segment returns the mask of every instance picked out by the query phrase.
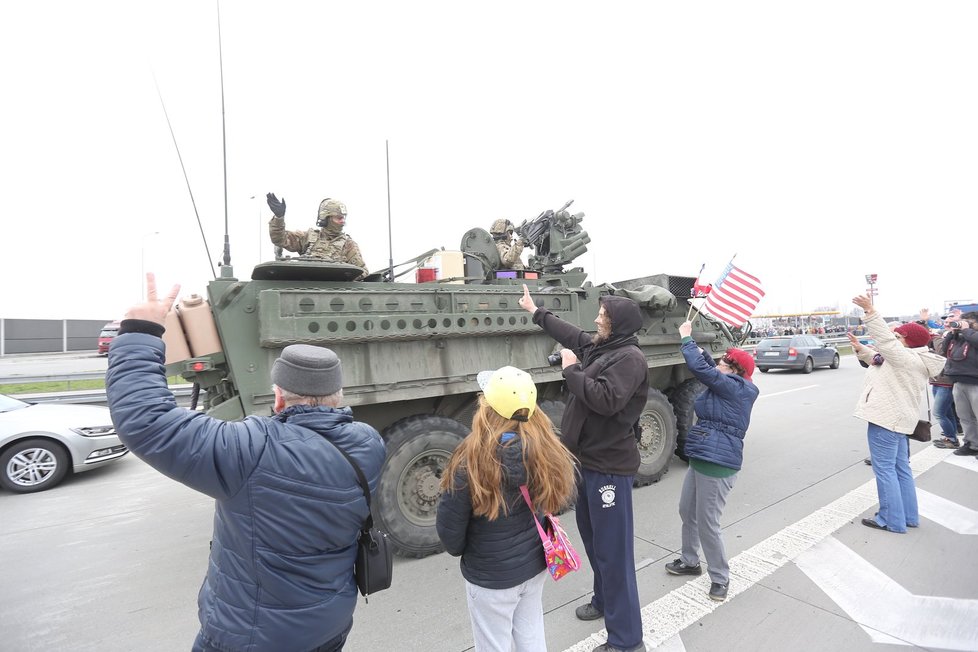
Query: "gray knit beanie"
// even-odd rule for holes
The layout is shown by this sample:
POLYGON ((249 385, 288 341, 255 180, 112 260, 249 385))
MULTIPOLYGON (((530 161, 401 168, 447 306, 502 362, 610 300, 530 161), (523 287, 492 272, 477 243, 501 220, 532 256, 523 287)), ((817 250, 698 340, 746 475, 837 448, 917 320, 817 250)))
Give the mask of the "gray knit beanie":
POLYGON ((271 375, 273 383, 280 388, 301 396, 327 396, 338 392, 342 387, 342 376, 341 363, 337 355, 328 348, 302 344, 295 344, 284 348, 281 355, 273 364, 271 375))

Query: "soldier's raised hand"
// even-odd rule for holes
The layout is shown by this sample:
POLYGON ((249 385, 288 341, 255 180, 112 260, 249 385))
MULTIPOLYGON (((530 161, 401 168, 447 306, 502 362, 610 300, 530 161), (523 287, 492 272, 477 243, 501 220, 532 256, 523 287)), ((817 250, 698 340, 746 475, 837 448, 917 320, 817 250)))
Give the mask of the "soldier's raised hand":
POLYGON ((280 201, 274 193, 267 193, 266 198, 269 207, 275 216, 280 218, 285 216, 286 209, 286 203, 283 197, 280 201))

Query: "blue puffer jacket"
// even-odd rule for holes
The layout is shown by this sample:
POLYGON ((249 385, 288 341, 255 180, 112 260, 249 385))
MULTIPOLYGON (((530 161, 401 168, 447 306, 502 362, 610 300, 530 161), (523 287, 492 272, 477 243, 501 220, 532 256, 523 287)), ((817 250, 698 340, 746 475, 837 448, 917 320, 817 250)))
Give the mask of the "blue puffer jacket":
POLYGON ((333 444, 346 450, 360 465, 372 491, 376 487, 386 452, 379 434, 371 426, 353 421, 351 410, 294 406, 271 418, 249 417, 241 422, 226 422, 178 407, 166 384, 162 339, 140 331, 118 335, 111 348, 107 376, 107 399, 118 435, 134 454, 167 476, 216 499, 213 538, 207 574, 197 600, 202 637, 214 648, 224 650, 307 652, 341 633, 351 622, 357 599, 353 570, 357 534, 369 511, 354 470, 333 444))
POLYGON ((472 515, 471 495, 464 469, 455 474, 456 491, 443 493, 438 506, 436 523, 438 535, 450 555, 461 556, 460 566, 463 577, 475 585, 491 589, 512 588, 534 577, 546 568, 546 561, 540 537, 519 487, 527 482, 527 475, 523 460, 522 440, 518 436, 513 440, 497 447, 497 458, 503 469, 502 485, 508 513, 490 521, 486 517, 472 515))
POLYGON ((702 460, 738 470, 743 466, 743 441, 750 422, 751 409, 760 391, 753 383, 738 375, 723 373, 716 369, 715 361, 707 354, 699 349, 695 342, 690 341, 682 345, 681 349, 688 367, 697 379, 708 388, 696 398, 694 409, 698 419, 687 435, 684 452, 689 458, 702 460))

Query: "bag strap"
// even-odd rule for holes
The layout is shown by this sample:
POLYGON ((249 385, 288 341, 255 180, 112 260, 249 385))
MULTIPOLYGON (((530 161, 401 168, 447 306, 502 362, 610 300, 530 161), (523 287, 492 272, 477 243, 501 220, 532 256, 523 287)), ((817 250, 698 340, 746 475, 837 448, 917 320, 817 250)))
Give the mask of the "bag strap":
POLYGON ((368 514, 364 522, 362 530, 367 531, 373 528, 373 522, 371 508, 371 499, 368 484, 364 474, 359 466, 347 452, 342 448, 329 440, 325 437, 322 438, 339 451, 348 461, 355 471, 361 488, 365 497, 368 509, 368 514))
POLYGON ((529 496, 528 490, 526 485, 521 485, 520 489, 524 499, 529 507, 532 517, 546 552, 551 553, 554 548, 553 543, 549 537, 546 534, 537 517, 531 500, 529 496))
POLYGON ((930 385, 925 390, 925 397, 927 402, 928 412, 927 411, 928 417, 928 421, 931 422, 931 415, 930 392, 930 385))

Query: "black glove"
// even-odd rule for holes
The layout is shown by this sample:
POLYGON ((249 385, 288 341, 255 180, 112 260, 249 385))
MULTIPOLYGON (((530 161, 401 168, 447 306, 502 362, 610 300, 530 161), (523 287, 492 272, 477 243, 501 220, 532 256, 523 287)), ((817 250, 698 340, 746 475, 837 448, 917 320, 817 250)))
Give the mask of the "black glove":
POLYGON ((286 204, 284 197, 280 200, 272 193, 267 193, 266 197, 269 208, 270 208, 275 216, 280 218, 284 217, 286 210, 286 204))

